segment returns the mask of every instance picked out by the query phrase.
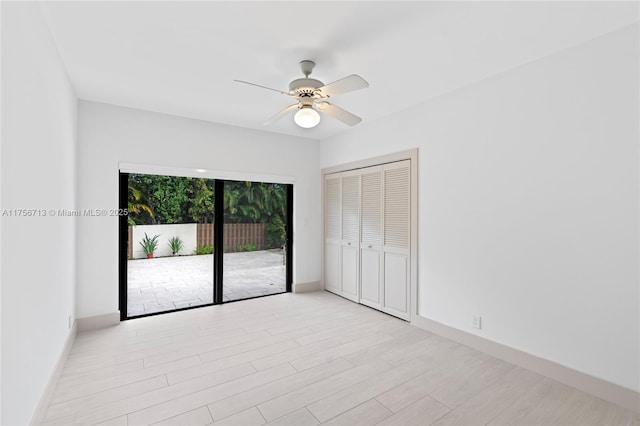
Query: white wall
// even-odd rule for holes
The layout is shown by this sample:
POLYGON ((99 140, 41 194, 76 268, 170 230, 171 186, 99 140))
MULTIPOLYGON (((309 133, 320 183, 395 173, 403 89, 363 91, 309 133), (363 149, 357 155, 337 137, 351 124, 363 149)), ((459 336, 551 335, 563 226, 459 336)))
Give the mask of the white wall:
POLYGON ((140 244, 146 234, 151 238, 158 236, 158 243, 157 248, 154 252, 154 257, 171 256, 173 255, 169 245, 169 240, 174 237, 179 237, 183 243, 183 247, 178 254, 181 255, 189 255, 193 254, 197 247, 197 223, 183 223, 181 224, 138 225, 132 227, 132 240, 133 252, 131 256, 136 259, 146 259, 147 256, 140 244))
MULTIPOLYGON (((2 191, 2 209, 74 209, 76 201, 75 180, 76 160, 76 99, 45 23, 38 4, 34 2, 2 2, 2 191)), ((2 222, 2 408, 1 423, 5 425, 27 424, 31 420, 42 393, 57 361, 69 332, 68 317, 74 314, 75 258, 75 218, 65 217, 3 217, 2 222)))
MULTIPOLYGON (((254 174, 283 175, 295 178, 294 205, 294 284, 320 280, 320 232, 318 224, 320 219, 319 145, 316 141, 234 127, 150 112, 85 101, 79 103, 79 140, 78 201, 80 208, 118 208, 118 162, 185 168, 214 170, 254 174)), ((78 238, 78 317, 82 318, 118 311, 118 222, 116 217, 83 217, 79 219, 78 238)))
POLYGON ((635 390, 640 390, 638 239, 639 156, 638 31, 637 24, 485 80, 378 121, 364 124, 345 134, 321 142, 321 168, 419 146, 419 315, 496 341, 635 390), (473 313, 483 316, 483 330, 475 330, 470 326, 473 313))

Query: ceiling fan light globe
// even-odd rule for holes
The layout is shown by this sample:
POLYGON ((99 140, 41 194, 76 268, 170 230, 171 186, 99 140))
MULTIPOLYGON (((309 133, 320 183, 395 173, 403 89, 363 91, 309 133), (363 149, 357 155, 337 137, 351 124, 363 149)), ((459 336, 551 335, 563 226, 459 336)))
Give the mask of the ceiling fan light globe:
POLYGON ((303 128, 312 128, 319 124, 320 120, 320 115, 314 109, 310 108, 302 107, 294 116, 294 122, 299 126, 303 128))

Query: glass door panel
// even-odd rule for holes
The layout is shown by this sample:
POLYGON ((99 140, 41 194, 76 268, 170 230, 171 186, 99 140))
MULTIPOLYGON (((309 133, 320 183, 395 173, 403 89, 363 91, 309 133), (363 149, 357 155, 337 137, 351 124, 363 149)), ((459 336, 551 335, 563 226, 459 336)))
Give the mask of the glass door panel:
POLYGON ((126 317, 128 318, 170 311, 213 303, 213 254, 214 180, 201 178, 139 174, 129 174, 127 179, 128 203, 126 294, 126 317))
POLYGON ((287 231, 287 185, 283 184, 242 181, 225 181, 224 185, 223 270, 223 302, 283 293, 287 291, 287 257, 286 253, 287 231))

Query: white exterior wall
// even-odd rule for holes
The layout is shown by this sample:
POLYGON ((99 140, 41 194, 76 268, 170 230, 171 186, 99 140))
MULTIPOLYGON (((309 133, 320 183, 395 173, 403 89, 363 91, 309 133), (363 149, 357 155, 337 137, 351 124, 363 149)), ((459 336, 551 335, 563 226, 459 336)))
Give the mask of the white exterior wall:
POLYGON ((172 253, 168 243, 170 239, 176 236, 182 240, 183 244, 183 249, 177 254, 182 255, 189 255, 193 254, 197 246, 197 223, 191 223, 189 224, 171 224, 149 225, 138 225, 132 227, 133 257, 138 259, 147 257, 140 243, 145 236, 145 232, 151 238, 158 234, 158 245, 153 257, 171 256, 172 253))

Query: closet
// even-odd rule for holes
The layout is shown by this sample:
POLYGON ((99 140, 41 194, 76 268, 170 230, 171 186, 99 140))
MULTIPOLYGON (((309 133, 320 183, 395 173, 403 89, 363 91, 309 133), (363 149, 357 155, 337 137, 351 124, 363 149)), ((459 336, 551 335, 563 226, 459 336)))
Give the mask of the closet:
POLYGON ((405 160, 324 175, 324 283, 325 289, 346 298, 406 320, 410 320, 410 260, 411 210, 410 206, 411 160, 405 160))

